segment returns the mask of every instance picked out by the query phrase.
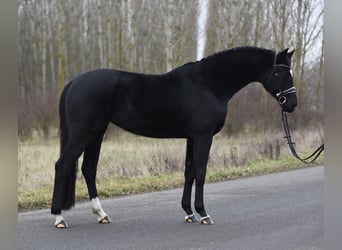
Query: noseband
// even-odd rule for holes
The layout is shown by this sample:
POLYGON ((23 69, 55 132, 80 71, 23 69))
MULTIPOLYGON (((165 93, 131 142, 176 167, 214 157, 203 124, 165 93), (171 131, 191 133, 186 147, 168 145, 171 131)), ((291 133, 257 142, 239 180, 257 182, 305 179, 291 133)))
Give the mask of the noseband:
POLYGON ((294 86, 292 87, 287 89, 279 92, 275 94, 278 99, 279 104, 283 105, 284 104, 285 104, 287 100, 286 95, 293 94, 297 93, 296 92, 296 88, 294 86))
MULTIPOLYGON (((286 103, 287 99, 286 95, 294 94, 296 93, 296 89, 295 86, 289 88, 284 90, 280 90, 280 86, 279 88, 279 92, 278 92, 275 94, 278 99, 278 101, 280 105, 284 105, 286 103)), ((290 67, 284 64, 276 64, 275 63, 274 68, 272 75, 274 74, 275 77, 278 77, 279 75, 277 68, 282 67, 283 67, 289 70, 290 72, 290 67)))

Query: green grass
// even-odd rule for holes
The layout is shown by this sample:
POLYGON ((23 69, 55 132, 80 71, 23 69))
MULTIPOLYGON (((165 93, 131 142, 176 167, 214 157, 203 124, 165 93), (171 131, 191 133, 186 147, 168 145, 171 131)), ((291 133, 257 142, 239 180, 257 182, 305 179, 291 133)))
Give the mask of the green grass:
MULTIPOLYGON (((156 140, 124 134, 115 139, 106 141, 103 144, 97 177, 97 186, 100 197, 110 197, 169 189, 182 186, 184 179, 183 169, 185 153, 185 140, 156 140)), ((266 139, 263 135, 229 138, 222 136, 217 136, 214 141, 209 160, 206 182, 216 182, 294 169, 311 166, 302 163, 289 154, 286 143, 281 143, 281 154, 279 159, 270 159, 267 150, 269 144, 274 142, 280 135, 276 134, 266 139)), ((54 169, 54 163, 58 157, 58 139, 54 139, 45 144, 39 141, 19 142, 18 154, 19 158, 18 181, 18 211, 24 211, 50 207, 53 187, 54 169)), ((311 132, 301 137, 300 144, 307 146, 297 149, 305 155, 318 145, 319 137, 316 133, 311 132)), ((76 201, 88 200, 86 185, 81 173, 78 173, 76 185, 76 201)), ((322 155, 314 165, 323 164, 323 156, 322 155)))

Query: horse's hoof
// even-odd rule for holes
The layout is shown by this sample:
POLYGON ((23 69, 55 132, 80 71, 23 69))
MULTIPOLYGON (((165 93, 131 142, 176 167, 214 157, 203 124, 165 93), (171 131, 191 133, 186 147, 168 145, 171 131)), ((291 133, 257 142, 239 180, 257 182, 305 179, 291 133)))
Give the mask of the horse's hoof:
POLYGON ((210 225, 214 224, 214 222, 209 215, 205 216, 200 219, 201 224, 206 225, 210 225))
POLYGON ((111 221, 109 217, 107 216, 106 216, 98 221, 100 222, 98 223, 103 224, 107 224, 111 223, 111 221))
POLYGON ((185 222, 189 223, 198 222, 198 220, 194 214, 189 215, 185 216, 185 222))
POLYGON ((60 223, 55 224, 55 227, 59 229, 63 229, 68 228, 68 227, 67 223, 63 220, 59 222, 60 223))

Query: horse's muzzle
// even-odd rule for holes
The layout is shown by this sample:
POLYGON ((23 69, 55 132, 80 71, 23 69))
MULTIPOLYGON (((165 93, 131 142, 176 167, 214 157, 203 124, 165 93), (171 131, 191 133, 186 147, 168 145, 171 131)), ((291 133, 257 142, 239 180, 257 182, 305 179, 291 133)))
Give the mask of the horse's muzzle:
POLYGON ((295 110, 295 106, 291 107, 283 107, 283 110, 287 112, 287 113, 291 113, 295 110))
POLYGON ((295 96, 292 98, 287 98, 287 101, 285 103, 281 104, 280 104, 284 111, 289 112, 287 113, 292 113, 295 109, 297 106, 297 98, 295 96))

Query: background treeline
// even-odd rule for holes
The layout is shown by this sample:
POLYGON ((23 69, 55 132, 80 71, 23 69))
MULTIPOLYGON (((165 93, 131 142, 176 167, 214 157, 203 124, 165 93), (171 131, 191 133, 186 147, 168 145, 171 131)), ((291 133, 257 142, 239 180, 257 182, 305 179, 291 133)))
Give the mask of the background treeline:
MULTIPOLYGON (((279 50, 289 47, 295 49, 293 73, 299 97, 300 104, 292 119, 293 126, 297 128, 313 124, 323 124, 323 0, 258 0, 223 1, 217 0, 100 0, 19 0, 18 9, 19 41, 18 51, 19 71, 19 86, 18 93, 19 109, 18 132, 21 139, 29 138, 36 132, 46 139, 57 131, 58 126, 57 103, 63 86, 75 76, 89 70, 99 68, 111 68, 146 73, 163 73, 190 61, 195 61, 199 55, 197 51, 198 39, 204 39, 204 56, 233 47, 250 45, 279 50), (205 7, 207 11, 207 19, 203 21, 198 18, 205 7), (202 32, 198 34, 198 25, 205 26, 202 32)), ((230 102, 228 120, 223 131, 231 133, 249 130, 253 132, 266 132, 271 129, 280 128, 279 105, 262 88, 259 84, 251 84, 236 95, 230 102)))

